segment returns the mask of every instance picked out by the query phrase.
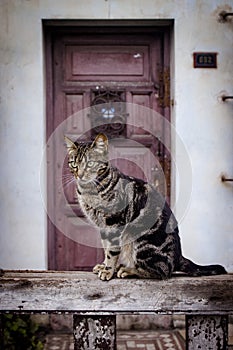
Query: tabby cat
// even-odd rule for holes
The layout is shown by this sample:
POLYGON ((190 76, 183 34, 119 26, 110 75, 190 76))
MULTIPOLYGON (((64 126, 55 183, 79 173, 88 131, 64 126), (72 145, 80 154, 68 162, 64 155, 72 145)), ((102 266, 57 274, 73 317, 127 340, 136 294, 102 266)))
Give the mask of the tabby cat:
POLYGON ((142 180, 122 174, 119 170, 111 165, 108 158, 108 138, 103 134, 99 134, 93 142, 72 142, 69 138, 65 137, 68 150, 68 161, 69 167, 76 181, 78 198, 81 207, 86 217, 99 228, 105 255, 104 262, 95 266, 93 272, 97 274, 101 280, 110 280, 115 274, 119 279, 134 275, 145 278, 165 279, 170 277, 174 271, 180 271, 192 276, 225 274, 226 270, 220 265, 200 266, 182 256, 180 241, 176 219, 163 197, 149 184, 142 180))

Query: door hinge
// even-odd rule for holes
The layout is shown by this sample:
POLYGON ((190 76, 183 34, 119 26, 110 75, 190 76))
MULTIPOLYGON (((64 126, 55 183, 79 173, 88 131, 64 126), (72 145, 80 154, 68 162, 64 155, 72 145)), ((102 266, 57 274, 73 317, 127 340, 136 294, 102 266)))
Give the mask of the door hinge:
POLYGON ((170 94, 170 67, 164 67, 159 69, 159 75, 158 73, 159 79, 159 94, 158 98, 159 106, 164 108, 166 107, 170 107, 171 103, 170 94))

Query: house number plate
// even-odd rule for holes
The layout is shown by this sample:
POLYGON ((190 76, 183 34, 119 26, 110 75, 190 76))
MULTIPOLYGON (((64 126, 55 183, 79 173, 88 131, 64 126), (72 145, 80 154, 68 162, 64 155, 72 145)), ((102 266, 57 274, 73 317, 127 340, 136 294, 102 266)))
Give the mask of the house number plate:
POLYGON ((217 68, 217 53, 215 52, 196 52, 194 53, 193 54, 194 64, 194 68, 217 68))

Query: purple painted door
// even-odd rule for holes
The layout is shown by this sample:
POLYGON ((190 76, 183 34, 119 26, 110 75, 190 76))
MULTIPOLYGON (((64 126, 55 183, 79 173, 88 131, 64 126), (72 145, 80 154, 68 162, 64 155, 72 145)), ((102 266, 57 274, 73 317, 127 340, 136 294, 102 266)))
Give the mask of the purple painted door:
MULTIPOLYGON (((99 128, 93 129, 92 120, 89 115, 81 115, 89 106, 110 100, 129 103, 130 107, 124 114, 127 119, 127 126, 123 127, 119 124, 118 130, 111 129, 111 124, 106 131, 110 135, 116 134, 117 138, 110 142, 110 151, 113 163, 119 167, 122 172, 141 178, 145 178, 156 185, 155 168, 161 166, 165 175, 168 186, 170 182, 170 165, 169 155, 159 139, 151 136, 147 130, 156 130, 161 137, 169 139, 169 132, 164 127, 163 121, 151 118, 150 125, 145 125, 148 121, 143 114, 144 107, 162 114, 169 120, 169 107, 165 108, 161 104, 159 96, 161 88, 161 72, 165 66, 169 66, 168 45, 169 36, 166 31, 153 28, 131 27, 85 27, 73 29, 52 29, 47 32, 47 135, 48 139, 60 124, 66 120, 64 133, 74 139, 78 138, 91 139, 99 128), (142 125, 135 127, 135 115, 142 125), (77 112, 78 118, 69 118, 77 112)), ((65 232, 48 220, 48 246, 49 268, 57 270, 90 270, 96 263, 102 261, 103 255, 98 230, 89 224, 81 213, 75 192, 74 184, 67 186, 64 181, 62 191, 58 190, 62 168, 62 174, 65 178, 68 170, 64 161, 66 149, 62 140, 56 144, 56 151, 48 153, 48 198, 48 206, 57 216, 57 221, 65 221, 65 232), (66 202, 59 196, 59 191, 65 194, 66 202)), ((105 112, 108 116, 113 112, 101 109, 102 117, 106 117, 105 112)))

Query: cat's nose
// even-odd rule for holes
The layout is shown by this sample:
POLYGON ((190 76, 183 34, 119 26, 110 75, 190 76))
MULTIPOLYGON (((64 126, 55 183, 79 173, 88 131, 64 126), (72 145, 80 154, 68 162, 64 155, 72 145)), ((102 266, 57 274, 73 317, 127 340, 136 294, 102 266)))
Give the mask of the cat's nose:
POLYGON ((84 173, 80 168, 77 172, 77 178, 82 179, 84 175, 84 173))

